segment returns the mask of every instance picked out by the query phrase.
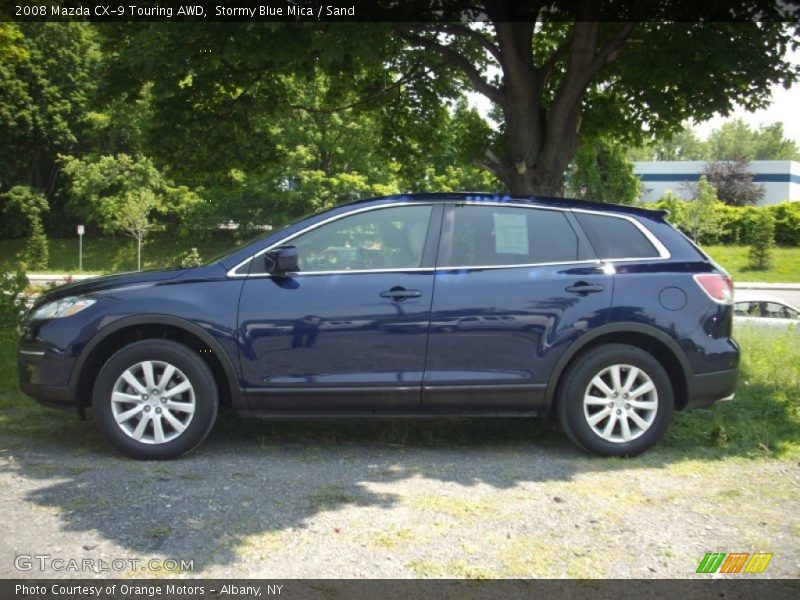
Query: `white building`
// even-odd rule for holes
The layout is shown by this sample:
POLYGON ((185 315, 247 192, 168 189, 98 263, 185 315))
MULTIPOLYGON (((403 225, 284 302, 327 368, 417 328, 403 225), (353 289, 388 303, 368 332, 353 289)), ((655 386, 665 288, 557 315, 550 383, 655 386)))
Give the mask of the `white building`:
MULTIPOLYGON (((657 201, 668 190, 686 199, 691 196, 686 184, 696 183, 705 169, 706 161, 656 161, 654 162, 634 162, 634 172, 640 179, 644 187, 643 201, 657 201)), ((749 171, 754 174, 754 182, 764 186, 764 196, 758 205, 769 205, 788 200, 800 200, 800 162, 788 161, 753 161, 749 163, 749 171)))

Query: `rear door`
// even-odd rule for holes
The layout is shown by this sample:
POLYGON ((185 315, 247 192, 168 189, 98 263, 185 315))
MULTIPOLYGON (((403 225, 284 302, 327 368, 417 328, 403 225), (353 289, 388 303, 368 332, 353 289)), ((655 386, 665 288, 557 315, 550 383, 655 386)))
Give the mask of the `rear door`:
POLYGON ((422 408, 428 412, 461 411, 534 411, 541 407, 550 373, 561 354, 581 334, 606 322, 611 304, 613 276, 605 273, 570 211, 504 203, 453 203, 446 208, 436 273, 426 367, 423 382, 422 408))

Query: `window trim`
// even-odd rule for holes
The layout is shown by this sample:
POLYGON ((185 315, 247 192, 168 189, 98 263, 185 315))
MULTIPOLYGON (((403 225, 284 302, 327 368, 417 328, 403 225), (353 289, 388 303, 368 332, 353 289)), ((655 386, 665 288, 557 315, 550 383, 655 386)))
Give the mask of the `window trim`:
MULTIPOLYGON (((273 277, 273 273, 235 273, 243 266, 269 251, 285 245, 292 240, 302 235, 325 225, 350 216, 370 211, 398 207, 421 206, 432 206, 429 228, 431 227, 431 222, 435 217, 435 202, 399 202, 393 203, 364 207, 332 216, 300 230, 259 251, 228 270, 226 276, 230 278, 273 277)), ((299 276, 336 275, 374 273, 410 272, 433 272, 435 267, 412 267, 408 268, 364 269, 317 271, 300 271, 291 273, 292 277, 299 276)))

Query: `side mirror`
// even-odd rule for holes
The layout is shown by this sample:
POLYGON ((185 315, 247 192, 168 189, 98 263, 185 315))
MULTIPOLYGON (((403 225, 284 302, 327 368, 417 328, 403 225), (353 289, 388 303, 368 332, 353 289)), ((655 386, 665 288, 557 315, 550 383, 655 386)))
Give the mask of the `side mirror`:
POLYGON ((298 256, 296 246, 283 246, 274 249, 264 254, 266 271, 272 274, 279 275, 298 271, 298 256))

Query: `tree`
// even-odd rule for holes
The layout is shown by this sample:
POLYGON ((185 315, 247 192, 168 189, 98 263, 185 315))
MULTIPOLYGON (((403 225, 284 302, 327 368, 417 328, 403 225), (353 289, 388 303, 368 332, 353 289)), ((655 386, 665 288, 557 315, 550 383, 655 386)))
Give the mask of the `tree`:
POLYGON ((782 124, 778 122, 753 129, 742 119, 735 119, 725 123, 710 133, 707 143, 709 158, 714 161, 761 160, 800 160, 800 152, 795 142, 784 137, 782 124))
POLYGON ((754 176, 749 170, 749 162, 743 155, 727 160, 711 161, 706 164, 704 171, 704 175, 715 188, 720 199, 725 203, 738 206, 753 205, 764 196, 764 187, 753 182, 754 176))
POLYGON ((678 131, 671 134, 667 133, 663 139, 657 139, 646 145, 632 148, 628 152, 628 159, 634 161, 685 161, 704 160, 707 154, 706 145, 697 135, 691 126, 685 125, 678 131))
POLYGON ((3 133, 3 142, 0 146, 0 188, 16 184, 25 184, 46 195, 52 202, 55 198, 58 171, 57 154, 73 152, 82 133, 82 120, 95 82, 98 54, 92 26, 87 23, 45 23, 5 23, 0 30, 0 90, 0 129, 3 133))
POLYGON ((701 176, 694 198, 686 205, 683 217, 684 221, 684 226, 695 242, 701 242, 706 236, 719 232, 719 223, 716 208, 718 201, 716 190, 712 184, 707 180, 705 176, 701 176))
POLYGON ((627 6, 586 1, 548 5, 526 2, 441 0, 432 7, 431 22, 351 24, 221 24, 213 28, 190 26, 176 28, 155 23, 127 28, 108 39, 114 57, 112 81, 130 95, 152 83, 154 119, 165 142, 195 148, 197 138, 208 142, 224 159, 228 153, 265 158, 265 148, 250 134, 253 124, 294 102, 292 91, 280 78, 289 73, 308 80, 321 71, 333 77, 321 109, 340 112, 348 108, 371 109, 381 116, 388 146, 436 143, 429 134, 446 105, 469 89, 486 96, 502 116, 499 134, 484 138, 480 165, 496 175, 513 194, 560 194, 564 175, 582 140, 607 135, 626 143, 642 142, 678 130, 685 119, 703 120, 718 112, 727 113, 737 102, 752 110, 767 103, 770 84, 794 82, 798 70, 783 59, 796 27, 772 21, 785 17, 774 2, 762 0, 733 8, 704 5, 702 16, 694 2, 660 4, 639 0, 627 6), (755 10, 764 17, 759 22, 730 22, 731 16, 750 14, 755 10), (478 13, 489 17, 485 23, 465 24, 478 13), (204 136, 186 135, 188 127, 204 136), (357 101, 343 100, 355 92, 357 101), (681 19, 691 14, 696 22, 681 19))
POLYGON ((69 179, 69 199, 67 207, 73 215, 88 223, 97 225, 101 231, 110 233, 125 228, 119 225, 119 215, 126 203, 142 191, 150 191, 158 200, 152 207, 152 217, 158 216, 163 224, 178 225, 204 200, 186 186, 176 186, 155 167, 151 159, 142 156, 134 157, 124 154, 112 156, 89 156, 83 159, 67 156, 61 157, 64 175, 69 179))
POLYGON ((49 247, 48 240, 40 220, 34 221, 30 235, 27 241, 24 253, 24 260, 27 266, 33 270, 43 269, 47 268, 49 257, 49 247))
POLYGON ((37 223, 41 226, 43 215, 49 211, 49 205, 44 195, 27 186, 19 185, 13 187, 5 193, 0 195, 0 214, 2 214, 2 223, 0 227, 0 234, 14 238, 25 237, 30 235, 37 223))
POLYGON ((567 179, 567 193, 576 197, 605 203, 634 204, 641 195, 643 186, 633 171, 633 166, 626 158, 622 146, 602 139, 582 144, 569 171, 567 179))
POLYGON ((147 234, 154 228, 154 224, 151 220, 151 215, 161 204, 151 189, 141 189, 126 192, 118 206, 118 210, 112 222, 112 226, 116 229, 122 230, 132 237, 137 243, 137 270, 141 270, 141 263, 142 243, 147 234))
POLYGON ((750 266, 754 269, 759 270, 764 270, 769 268, 772 263, 772 256, 775 243, 775 217, 771 210, 760 210, 756 218, 755 228, 751 242, 749 253, 750 266))

